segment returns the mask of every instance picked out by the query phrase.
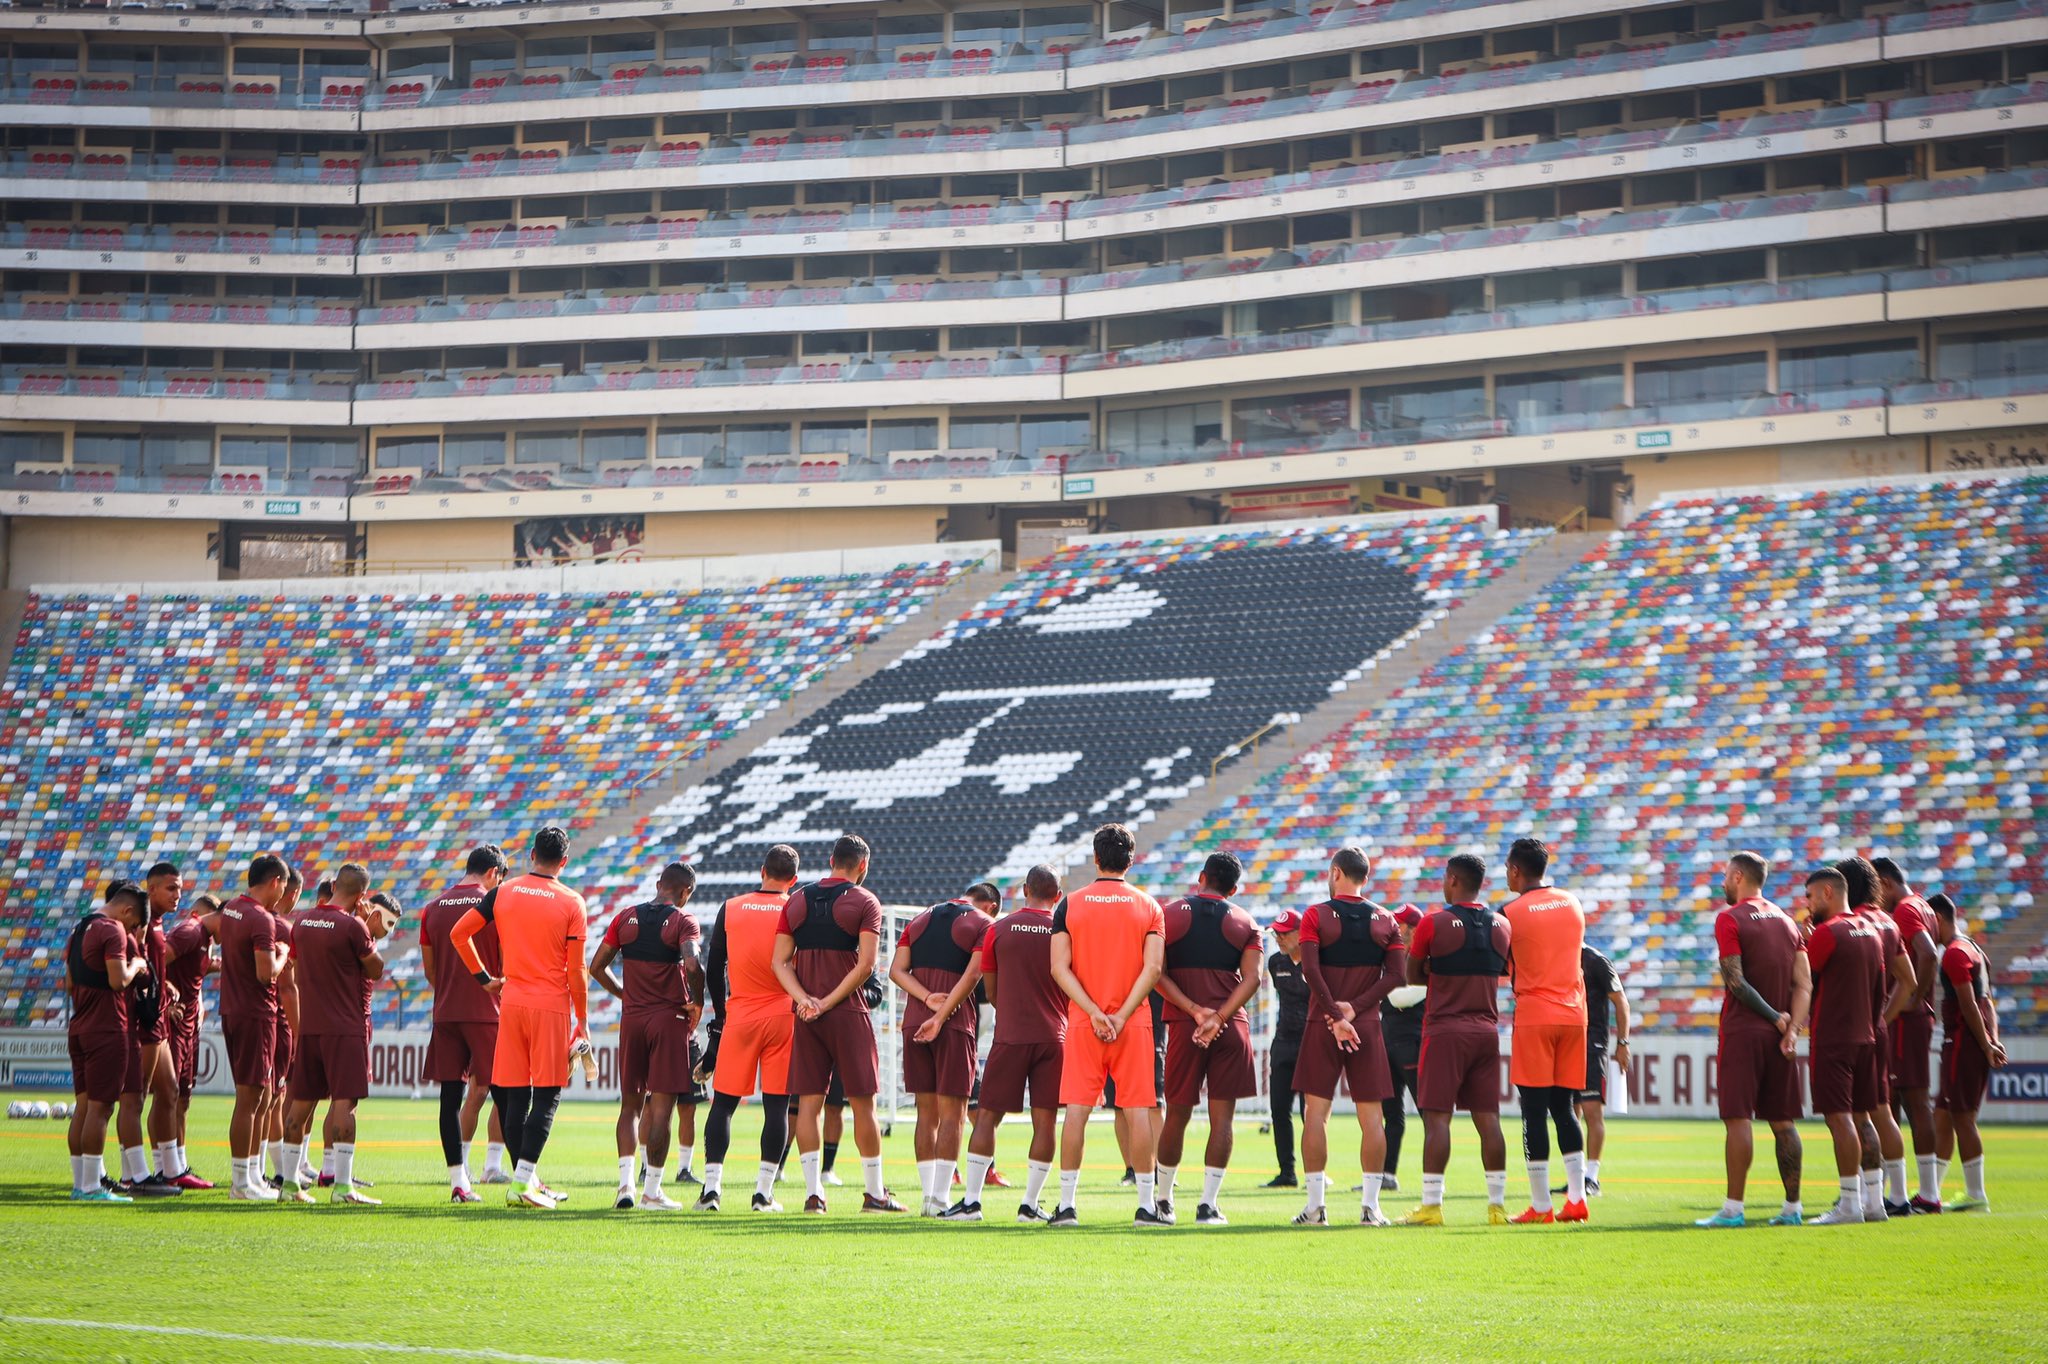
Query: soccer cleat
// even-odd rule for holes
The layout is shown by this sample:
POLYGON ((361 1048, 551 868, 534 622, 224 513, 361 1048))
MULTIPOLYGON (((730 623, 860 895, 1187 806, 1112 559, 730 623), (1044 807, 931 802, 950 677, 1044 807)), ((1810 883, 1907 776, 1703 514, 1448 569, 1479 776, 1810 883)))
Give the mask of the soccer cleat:
POLYGON ((1563 1223, 1584 1223, 1589 1221, 1589 1208, 1583 1199, 1576 1202, 1567 1201, 1556 1215, 1556 1221, 1563 1223))
POLYGON ((471 1188, 451 1188, 449 1202, 456 1204, 479 1204, 483 1201, 482 1197, 471 1188))
POLYGON ((1845 1200, 1838 1203, 1827 1212, 1811 1220, 1807 1225, 1826 1226, 1860 1224, 1864 1221, 1860 1204, 1845 1200))
POLYGON ((615 1201, 614 1206, 616 1210, 625 1210, 635 1208, 636 1200, 634 1191, 630 1186, 620 1185, 615 1193, 615 1201))
POLYGON ((1396 1224, 1402 1226, 1430 1226, 1439 1227, 1444 1225, 1441 1205, 1418 1205, 1396 1224))
POLYGON ((1006 1189, 1013 1187, 1010 1181, 998 1170, 992 1167, 985 1176, 984 1182, 986 1187, 1002 1188, 1006 1189))
POLYGON ((815 1215, 825 1215, 827 1211, 827 1201, 822 1195, 811 1195, 806 1198, 803 1208, 804 1213, 815 1215))
POLYGON ((1032 1225, 1041 1224, 1049 1221, 1049 1215, 1036 1205, 1028 1203, 1020 1203, 1017 1211, 1016 1220, 1018 1224, 1032 1225))
POLYGON ((1866 1202, 1863 1206, 1862 1213, 1862 1220, 1867 1223, 1880 1223, 1887 1222, 1890 1216, 1884 1203, 1881 1199, 1874 1208, 1866 1202))
POLYGON ((1895 1202, 1886 1198, 1883 1202, 1883 1207, 1888 1218, 1903 1218, 1912 1216, 1915 1210, 1911 1201, 1895 1202))
POLYGON ((1286 1172, 1282 1172, 1260 1186, 1261 1188, 1278 1189, 1293 1188, 1298 1187, 1298 1181, 1294 1175, 1286 1172))
POLYGON ((127 1196, 102 1187, 83 1191, 73 1188, 69 1199, 74 1202, 120 1204, 133 1203, 133 1199, 127 1196))
POLYGON ((334 1205, 364 1207, 381 1207, 383 1202, 368 1195, 352 1185, 338 1185, 332 1190, 329 1202, 334 1205))
POLYGON ((507 1203, 508 1207, 541 1210, 552 1210, 558 1205, 543 1189, 519 1187, 507 1191, 507 1203))
POLYGON ((947 1209, 948 1205, 941 1200, 927 1197, 922 1200, 919 1215, 922 1219, 935 1219, 941 1217, 947 1209))
POLYGON ((1228 1220, 1217 1207, 1207 1204, 1198 1204, 1194 1224, 1199 1227, 1228 1225, 1228 1220))
POLYGON ((1959 1213, 1975 1211, 1990 1212, 1990 1206, 1986 1198, 1966 1194, 1962 1197, 1949 1200, 1942 1205, 1942 1211, 1948 1213, 1959 1213))
POLYGON ((102 1189, 109 1192, 119 1192, 118 1182, 110 1176, 103 1174, 100 1178, 99 1184, 102 1189))
POLYGON ((150 1175, 141 1180, 132 1182, 124 1191, 134 1198, 158 1198, 176 1196, 182 1194, 182 1188, 173 1182, 165 1179, 160 1173, 150 1175))
POLYGON ((1729 1215, 1718 1211, 1709 1217, 1694 1220, 1694 1225, 1700 1228, 1721 1229, 1746 1227, 1746 1217, 1742 1214, 1729 1215))
POLYGON ((298 1184, 310 1186, 317 1182, 324 1187, 330 1185, 333 1181, 333 1176, 329 1174, 323 1174, 315 1170, 308 1164, 301 1164, 296 1177, 298 1184))
POLYGON ((721 1205, 721 1197, 718 1190, 706 1190, 697 1197, 694 1210, 701 1213, 715 1213, 720 1211, 721 1205))
POLYGON ((248 1201, 277 1202, 280 1196, 278 1191, 265 1183, 242 1187, 230 1187, 229 1196, 232 1201, 248 1201))
POLYGON ((657 1194, 650 1197, 643 1193, 636 1205, 639 1210, 671 1212, 682 1210, 684 1206, 681 1202, 671 1199, 664 1194, 657 1194))
POLYGON ((1768 1220, 1766 1225, 1776 1227, 1796 1227, 1804 1225, 1803 1213, 1782 1211, 1768 1220))
POLYGON ((1171 1219, 1163 1216, 1155 1210, 1148 1210, 1141 1206, 1135 1212, 1133 1219, 1133 1228, 1138 1230, 1171 1228, 1174 1224, 1171 1219))
POLYGON ((501 1169, 486 1169, 476 1182, 485 1185, 491 1185, 510 1184, 513 1180, 509 1173, 501 1169))
POLYGON ((1155 1200, 1155 1207, 1157 1215, 1162 1223, 1167 1226, 1176 1225, 1177 1219, 1171 1199, 1161 1198, 1155 1200))
POLYGON ((1058 1208, 1046 1221, 1044 1225, 1055 1228, 1076 1227, 1080 1224, 1076 1210, 1070 1206, 1058 1208))
POLYGON ((569 1201, 569 1193, 556 1191, 543 1183, 539 1185, 539 1190, 548 1197, 553 1205, 559 1205, 569 1201))
POLYGON ((689 1169, 685 1168, 679 1172, 675 1178, 675 1182, 680 1186, 692 1186, 701 1187, 701 1180, 689 1169))
POLYGON ((318 1202, 316 1195, 303 1185, 295 1181, 279 1191, 279 1201, 283 1203, 314 1204, 318 1202))
POLYGON ((1594 1197, 1601 1196, 1602 1191, 1599 1181, 1588 1175, 1584 1180, 1585 1191, 1588 1196, 1594 1197))
POLYGON ((1387 1227, 1393 1225, 1378 1208, 1361 1206, 1360 1224, 1369 1227, 1387 1227))
POLYGON ((970 1203, 963 1199, 944 1209, 940 1215, 941 1219, 951 1222, 981 1222, 983 1218, 982 1206, 979 1201, 970 1203))
POLYGON ((1327 1216, 1325 1208, 1319 1206, 1314 1208, 1305 1208, 1293 1217, 1290 1224, 1297 1227, 1327 1227, 1327 1216))
POLYGON ((1943 1210, 1942 1204, 1936 1200, 1932 1200, 1916 1195, 1910 1202, 1909 1206, 1914 1214, 1927 1215, 1939 1215, 1943 1210))
POLYGON ((1510 1225, 1510 1220, 1503 1205, 1497 1204, 1488 1204, 1488 1225, 1493 1226, 1503 1226, 1510 1225))
POLYGON ((1400 1191, 1400 1185, 1397 1177, 1391 1172, 1382 1173, 1380 1186, 1383 1193, 1395 1193, 1400 1191))
POLYGON ((1511 1218, 1505 1218, 1503 1209, 1504 1220, 1514 1225, 1550 1224, 1557 1219, 1551 1209, 1537 1210, 1533 1206, 1511 1218))
POLYGON ((216 1187, 213 1183, 198 1176, 194 1172, 187 1170, 170 1181, 180 1188, 189 1191, 203 1191, 210 1190, 216 1187))
POLYGON ((1136 1181, 1135 1171, 1128 1165, 1119 1181, 1119 1187, 1135 1187, 1136 1181))
POLYGON ((884 1194, 878 1198, 872 1195, 863 1194, 861 1210, 864 1213, 901 1213, 909 1211, 903 1204, 896 1200, 892 1193, 885 1189, 884 1194))
POLYGON ((360 1175, 353 1175, 351 1182, 353 1187, 359 1190, 376 1188, 375 1181, 360 1175))
MULTIPOLYGON (((784 1210, 782 1205, 771 1196, 756 1193, 751 1196, 750 1211, 757 1213, 780 1213, 784 1210)), ((710 1210, 716 1212, 718 1197, 715 1193, 710 1196, 712 1204, 710 1210)))
POLYGON ((821 1183, 827 1187, 844 1187, 844 1180, 833 1171, 824 1171, 821 1175, 821 1183))
POLYGON ((266 1185, 274 1190, 282 1192, 284 1181, 282 1175, 272 1175, 263 1181, 266 1185))

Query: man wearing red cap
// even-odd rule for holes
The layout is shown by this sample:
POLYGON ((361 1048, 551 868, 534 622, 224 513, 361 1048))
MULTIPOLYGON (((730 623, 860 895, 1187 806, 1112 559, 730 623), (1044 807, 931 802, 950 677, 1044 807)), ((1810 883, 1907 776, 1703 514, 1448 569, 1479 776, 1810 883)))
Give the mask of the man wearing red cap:
POLYGON ((1299 964, 1302 916, 1289 909, 1276 918, 1271 928, 1276 948, 1268 957, 1265 971, 1278 999, 1278 1015, 1268 1054, 1268 1086, 1270 1122, 1275 1145, 1278 1173, 1263 1188, 1297 1188, 1293 1116, 1298 1097, 1294 1082, 1294 1071, 1304 1032, 1310 992, 1299 964))

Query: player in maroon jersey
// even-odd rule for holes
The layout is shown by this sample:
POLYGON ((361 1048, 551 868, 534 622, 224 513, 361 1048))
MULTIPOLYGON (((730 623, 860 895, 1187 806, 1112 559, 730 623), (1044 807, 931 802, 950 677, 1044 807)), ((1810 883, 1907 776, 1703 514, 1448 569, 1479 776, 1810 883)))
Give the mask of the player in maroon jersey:
MULTIPOLYGON (((499 998, 478 984, 454 949, 450 936, 456 923, 504 880, 508 869, 503 852, 495 845, 485 844, 469 852, 462 878, 423 908, 419 932, 423 974, 432 989, 431 1028, 423 1078, 439 1086, 439 1133, 450 1182, 450 1202, 466 1204, 482 1202, 471 1184, 468 1154, 490 1089, 491 1066, 496 1047, 499 998)), ((495 1109, 491 1115, 483 1183, 508 1183, 511 1175, 503 1168, 504 1147, 495 1109)), ((502 978, 503 966, 495 924, 486 924, 471 940, 489 976, 502 978)))
POLYGON ((691 1046, 704 999, 704 975, 697 953, 700 931, 696 918, 685 907, 696 886, 696 872, 685 863, 671 862, 660 874, 654 899, 619 912, 606 929, 589 965, 592 979, 622 1003, 619 1037, 621 1108, 615 1134, 621 1174, 614 1207, 634 1207, 634 1165, 638 1147, 645 1150, 645 1175, 636 1205, 643 1210, 678 1211, 685 1205, 666 1196, 661 1187, 668 1150, 670 1125, 680 1097, 694 1092, 691 1046), (611 963, 623 958, 623 982, 613 978, 611 963))
POLYGON ((1196 1226, 1226 1226, 1218 1201, 1232 1149, 1236 1102, 1257 1095, 1257 1077, 1245 1004, 1262 984, 1262 936, 1251 916, 1231 901, 1243 873, 1240 861, 1231 853, 1209 854, 1192 893, 1164 904, 1164 968, 1157 988, 1164 999, 1167 1034, 1164 1095, 1165 1113, 1157 1150, 1156 1215, 1170 1223, 1174 1220, 1173 1192, 1188 1123, 1206 1088, 1209 1114, 1202 1193, 1196 1209, 1196 1226))
POLYGON ((219 997, 224 1044, 236 1095, 229 1130, 231 1161, 230 1199, 276 1201, 279 1192, 262 1180, 262 1128, 276 1060, 280 977, 284 974, 290 950, 272 910, 284 901, 290 871, 280 857, 266 853, 251 861, 245 892, 228 901, 207 920, 207 931, 221 946, 219 997))
POLYGON ((1964 934, 1960 916, 1948 896, 1937 894, 1928 902, 1941 952, 1940 966, 1943 1035, 1940 1102, 1937 1118, 1938 1161, 1934 1184, 1938 1192, 1952 1150, 1961 1154, 1966 1194, 1939 1207, 1944 1212, 1989 1211, 1984 1181, 1984 1153, 1977 1117, 1988 1088, 1990 1070, 2006 1066, 2007 1055, 2000 1039, 1995 1006, 1990 998, 1988 964, 1980 948, 1964 934))
POLYGON ((277 980, 278 1009, 274 1029, 274 1060, 271 1085, 266 1095, 262 1123, 258 1130, 260 1155, 257 1174, 260 1181, 263 1176, 262 1162, 267 1159, 271 1170, 270 1186, 281 1191, 288 1173, 282 1164, 287 1082, 294 1053, 298 1011, 296 975, 290 955, 291 927, 304 887, 302 874, 296 865, 288 868, 285 894, 272 910, 278 941, 287 948, 285 965, 277 980))
POLYGON ((1894 1021, 1910 1008, 1918 989, 1896 920, 1881 908, 1879 879, 1871 862, 1860 856, 1852 856, 1834 864, 1846 879, 1851 912, 1871 919, 1878 927, 1882 957, 1888 969, 1876 985, 1873 1006, 1878 1073, 1876 1106, 1856 1117, 1865 1146, 1862 1198, 1866 1220, 1883 1220, 1894 1215, 1911 1215, 1911 1206, 1902 1200, 1894 1204, 1885 1197, 1886 1170, 1896 1168, 1899 1191, 1904 1192, 1904 1137, 1893 1109, 1891 1047, 1894 1021), (1905 976, 1896 978, 1891 971, 1894 963, 1904 963, 1905 976))
POLYGON ((356 1132, 355 1107, 369 1089, 369 1030, 371 985, 383 975, 384 963, 364 914, 370 882, 366 868, 349 862, 336 872, 332 900, 298 915, 293 926, 292 950, 299 989, 299 1014, 292 1071, 289 1079, 282 1167, 286 1172, 284 1197, 305 1204, 315 1201, 299 1174, 315 1106, 327 1102, 322 1145, 334 1153, 333 1204, 378 1207, 380 1202, 355 1188, 353 1179, 356 1132))
POLYGON ((176 998, 165 987, 168 952, 162 919, 176 912, 182 897, 182 882, 176 865, 161 861, 150 868, 143 881, 146 900, 145 924, 136 936, 136 945, 147 966, 146 978, 130 992, 128 1015, 134 1038, 115 1121, 120 1147, 122 1172, 118 1191, 140 1197, 172 1196, 184 1190, 169 1177, 176 1165, 175 1140, 176 1081, 168 1040, 170 1023, 165 1010, 176 998), (148 1098, 148 1146, 144 1145, 144 1097, 148 1098))
POLYGON ((204 1012, 204 978, 218 969, 218 960, 211 950, 213 941, 206 921, 220 909, 220 899, 206 892, 194 897, 189 913, 166 931, 165 989, 171 1000, 167 1006, 177 1099, 174 1122, 175 1171, 171 1181, 186 1190, 209 1190, 215 1186, 192 1170, 186 1143, 190 1102, 196 1086, 200 1028, 204 1012))
POLYGON ((129 991, 148 969, 134 941, 147 919, 144 891, 132 881, 118 880, 107 885, 102 905, 88 912, 70 934, 65 953, 71 1008, 67 1039, 75 1102, 67 1135, 73 1183, 70 1199, 81 1202, 128 1203, 132 1197, 105 1187, 104 1160, 106 1133, 135 1044, 127 1013, 129 991))
POLYGON ((1714 929, 1720 973, 1725 990, 1720 1017, 1717 1050, 1719 1112, 1725 1126, 1726 1196, 1721 1211, 1695 1223, 1712 1229, 1744 1226, 1746 1182, 1754 1154, 1753 1120, 1767 1121, 1773 1133, 1785 1203, 1770 1225, 1797 1226, 1802 1222, 1801 1183, 1803 1153, 1796 1124, 1801 1112, 1800 1083, 1795 1056, 1796 1037, 1806 1023, 1812 995, 1811 971, 1797 925, 1762 893, 1771 867, 1758 853, 1743 851, 1733 854, 1724 867, 1723 895, 1726 906, 1717 916, 1714 929))
POLYGON ((916 1100, 914 1148, 922 1190, 921 1217, 943 1216, 959 1154, 966 1105, 975 1083, 978 1011, 973 1006, 944 1011, 950 993, 970 970, 976 951, 1000 907, 1001 895, 994 885, 983 882, 913 918, 902 931, 891 961, 890 981, 905 993, 902 1058, 904 1086, 916 1100), (924 1023, 941 1016, 941 1024, 926 1037, 924 1023))
POLYGON ((1933 1110, 1931 1061, 1935 1015, 1934 994, 1938 974, 1934 916, 1928 901, 1916 894, 1896 861, 1881 856, 1870 863, 1877 876, 1877 902, 1892 917, 1914 971, 1917 988, 1905 1012, 1893 1020, 1889 1040, 1890 1087, 1894 1104, 1902 1110, 1911 1129, 1918 1175, 1919 1191, 1909 1201, 1903 1157, 1885 1164, 1888 1212, 1937 1212, 1941 1204, 1935 1166, 1937 1139, 1933 1110))

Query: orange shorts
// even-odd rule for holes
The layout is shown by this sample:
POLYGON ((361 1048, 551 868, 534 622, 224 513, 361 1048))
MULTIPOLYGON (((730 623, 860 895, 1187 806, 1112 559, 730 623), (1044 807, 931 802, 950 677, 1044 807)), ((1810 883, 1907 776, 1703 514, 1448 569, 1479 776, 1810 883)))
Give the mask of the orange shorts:
POLYGON ((1071 1011, 1064 1039, 1060 1086, 1061 1104, 1095 1106, 1101 1102, 1106 1080, 1114 1080, 1118 1108, 1150 1108, 1156 1105, 1155 1042, 1149 1008, 1140 1008, 1112 1043, 1103 1043, 1096 1036, 1086 1015, 1071 1011))
POLYGON ((1513 1085, 1537 1087, 1551 1086, 1566 1088, 1576 1093, 1585 1089, 1587 1072, 1587 1027, 1582 1024, 1516 1024, 1511 1031, 1510 1078, 1513 1085))
POLYGON ((754 1094, 757 1074, 762 1094, 787 1094, 795 1016, 785 998, 779 1011, 765 1011, 749 1016, 729 1016, 720 1035, 713 1086, 716 1092, 744 1098, 754 1094))
POLYGON ((570 1015, 508 1004, 501 1007, 491 1075, 492 1084, 510 1087, 566 1087, 569 1076, 569 1051, 572 1020, 570 1015))

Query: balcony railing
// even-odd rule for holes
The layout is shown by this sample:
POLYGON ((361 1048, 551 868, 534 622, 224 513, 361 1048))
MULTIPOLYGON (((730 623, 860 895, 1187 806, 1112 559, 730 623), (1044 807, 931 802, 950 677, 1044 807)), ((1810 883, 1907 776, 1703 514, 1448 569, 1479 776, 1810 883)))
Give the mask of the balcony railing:
POLYGON ((339 376, 298 377, 250 375, 223 375, 140 368, 82 367, 71 370, 48 366, 12 365, 0 369, 0 395, 120 398, 270 399, 347 401, 352 380, 339 376))
POLYGON ((57 492, 103 494, 240 495, 346 497, 355 485, 358 475, 354 469, 334 468, 288 475, 261 469, 219 469, 202 465, 184 469, 174 467, 151 473, 135 473, 89 464, 70 466, 28 464, 0 470, 0 489, 18 492, 57 492))
POLYGON ((814 307, 1060 297, 1062 279, 1033 273, 989 281, 896 281, 886 277, 843 286, 707 287, 690 291, 611 293, 593 290, 576 296, 487 300, 454 299, 362 309, 358 320, 365 325, 398 325, 452 321, 549 318, 773 308, 814 307))
MULTIPOLYGON (((71 298, 62 300, 10 297, 0 302, 0 320, 30 321, 331 326, 346 329, 354 320, 354 308, 348 303, 259 302, 236 300, 197 300, 166 297, 71 298)), ((346 345, 347 336, 337 337, 337 344, 346 345)))
POLYGON ((440 376, 384 378, 357 386, 356 400, 398 401, 431 398, 644 391, 665 389, 859 382, 902 382, 1060 374, 1064 371, 1067 354, 1019 348, 993 357, 948 357, 921 359, 856 358, 843 360, 808 360, 770 365, 743 362, 616 367, 575 374, 472 372, 440 376))

